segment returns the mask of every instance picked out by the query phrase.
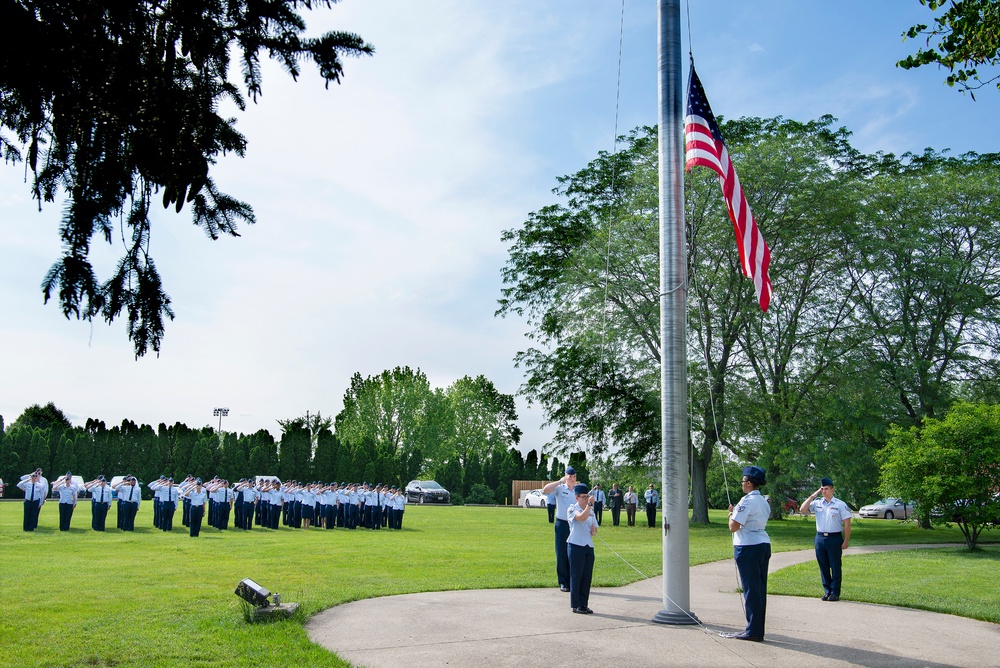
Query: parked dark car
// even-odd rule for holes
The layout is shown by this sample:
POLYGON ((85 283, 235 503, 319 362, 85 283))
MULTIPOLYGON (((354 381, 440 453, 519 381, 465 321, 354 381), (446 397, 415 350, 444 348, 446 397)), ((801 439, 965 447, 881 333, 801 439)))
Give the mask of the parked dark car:
POLYGON ((422 503, 450 503, 450 492, 431 479, 430 481, 413 480, 406 486, 405 491, 406 498, 408 502, 422 503))

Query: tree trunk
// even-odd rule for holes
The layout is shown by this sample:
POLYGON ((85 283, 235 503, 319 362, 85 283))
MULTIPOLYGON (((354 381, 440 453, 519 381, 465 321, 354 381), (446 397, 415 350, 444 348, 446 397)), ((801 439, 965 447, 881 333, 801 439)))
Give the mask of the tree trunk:
POLYGON ((702 457, 696 448, 692 448, 691 453, 692 459, 691 484, 693 508, 692 523, 709 524, 708 509, 707 480, 707 466, 712 454, 712 448, 706 448, 709 457, 702 457))

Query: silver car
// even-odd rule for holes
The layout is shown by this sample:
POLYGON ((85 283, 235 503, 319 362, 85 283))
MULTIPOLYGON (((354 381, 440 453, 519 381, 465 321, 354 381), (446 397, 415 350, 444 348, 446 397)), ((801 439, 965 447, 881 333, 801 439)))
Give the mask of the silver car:
POLYGON ((859 510, 860 517, 867 518, 902 519, 909 519, 915 511, 912 503, 893 497, 884 498, 872 504, 864 506, 859 510))

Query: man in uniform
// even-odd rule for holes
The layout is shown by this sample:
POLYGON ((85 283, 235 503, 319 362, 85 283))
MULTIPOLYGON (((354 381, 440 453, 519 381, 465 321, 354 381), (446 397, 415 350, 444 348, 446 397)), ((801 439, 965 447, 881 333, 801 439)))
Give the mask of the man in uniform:
POLYGON ((41 468, 22 477, 17 486, 25 492, 24 501, 23 531, 33 531, 37 526, 40 509, 48 492, 48 485, 42 474, 41 468))
POLYGON ((613 526, 619 526, 620 517, 621 511, 624 505, 624 492, 619 488, 617 483, 613 483, 612 489, 608 493, 608 501, 613 520, 613 526))
POLYGON ((656 524, 656 512, 659 499, 658 493, 655 489, 653 484, 650 484, 649 487, 644 494, 646 505, 646 513, 649 528, 653 528, 656 524))
POLYGON ((568 519, 569 508, 576 502, 574 489, 577 483, 576 471, 573 467, 567 466, 563 477, 558 480, 547 483, 541 490, 545 494, 555 493, 556 499, 556 515, 554 524, 557 577, 560 591, 569 593, 570 589, 570 567, 567 546, 570 530, 568 519))
POLYGON ((100 475, 94 480, 85 484, 86 489, 91 493, 92 505, 92 530, 104 532, 105 530, 106 519, 112 495, 112 490, 107 484, 104 475, 100 475))
POLYGON ((59 501, 60 531, 68 532, 70 528, 71 520, 74 510, 76 506, 80 489, 78 485, 73 482, 71 472, 68 471, 64 476, 56 480, 52 487, 59 493, 59 501))
POLYGON ((161 491, 160 530, 168 532, 172 531, 172 525, 173 519, 180 497, 179 490, 173 483, 173 478, 167 478, 161 491))
POLYGON ((606 495, 599 483, 595 484, 589 495, 593 498, 593 513, 598 525, 600 525, 602 521, 603 510, 606 502, 606 495))
POLYGON ((121 530, 126 531, 134 531, 134 522, 141 500, 141 489, 136 479, 131 476, 129 476, 116 486, 119 502, 119 511, 121 515, 121 530))
POLYGON ((851 510, 844 502, 834 496, 834 486, 831 478, 823 478, 819 489, 804 500, 800 506, 800 513, 805 514, 814 513, 816 517, 816 535, 814 543, 815 551, 824 590, 823 601, 836 601, 840 599, 842 575, 842 551, 848 549, 851 529, 851 510), (822 494, 822 500, 815 498, 822 494))

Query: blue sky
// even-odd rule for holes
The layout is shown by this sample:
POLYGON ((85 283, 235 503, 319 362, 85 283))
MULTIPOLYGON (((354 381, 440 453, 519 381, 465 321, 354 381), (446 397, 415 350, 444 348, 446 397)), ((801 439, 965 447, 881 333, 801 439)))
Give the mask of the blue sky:
MULTIPOLYGON (((77 425, 94 416, 114 425, 125 418, 148 423, 216 424, 212 408, 228 406, 227 431, 278 430, 275 420, 317 411, 334 416, 354 371, 367 376, 401 364, 423 369, 433 385, 444 387, 463 375, 485 374, 504 392, 516 393, 523 379, 511 360, 526 344, 524 322, 494 318, 505 254, 500 232, 519 226, 530 212, 552 202, 555 177, 575 171, 613 144, 621 3, 571 0, 423 0, 344 0, 338 7, 306 15, 311 34, 333 29, 356 31, 378 49, 373 58, 348 62, 343 84, 326 90, 307 64, 297 84, 272 64, 265 69, 263 98, 237 117, 250 145, 245 159, 224 158, 213 173, 221 189, 254 205, 258 224, 241 228, 242 238, 212 242, 190 223, 190 213, 156 212, 151 248, 178 318, 168 324, 162 353, 135 361, 122 323, 66 321, 52 304, 43 307, 39 284, 59 253, 58 204, 36 210, 21 165, 0 168, 0 413, 9 424, 29 404, 54 401, 77 425)), ((851 131, 860 151, 919 152, 926 148, 997 152, 1000 91, 983 89, 975 102, 943 84, 945 73, 933 68, 906 72, 893 65, 917 46, 900 38, 906 28, 933 15, 915 0, 817 2, 693 0, 690 17, 696 64, 714 111, 724 117, 779 116, 805 121, 830 113, 851 131)), ((656 3, 625 1, 619 134, 657 120, 656 3)), ((544 445, 551 432, 539 428, 545 416, 520 400, 524 450, 544 445)), ((121 246, 97 243, 93 255, 101 277, 108 274, 121 246)))

